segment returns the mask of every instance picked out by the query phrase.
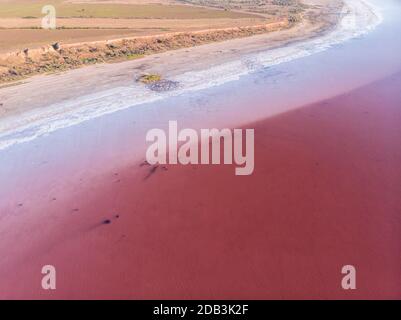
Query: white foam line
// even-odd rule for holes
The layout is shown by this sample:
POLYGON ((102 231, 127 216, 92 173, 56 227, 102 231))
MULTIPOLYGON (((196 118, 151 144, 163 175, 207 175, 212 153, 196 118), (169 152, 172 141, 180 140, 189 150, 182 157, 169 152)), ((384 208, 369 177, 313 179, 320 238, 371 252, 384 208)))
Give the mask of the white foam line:
POLYGON ((338 27, 330 33, 324 36, 304 42, 251 55, 244 56, 239 60, 229 62, 200 71, 187 72, 171 79, 180 83, 180 89, 171 92, 159 93, 149 90, 138 84, 133 86, 119 87, 94 94, 88 95, 60 103, 54 104, 40 110, 34 110, 0 125, 0 150, 16 144, 33 140, 62 128, 78 124, 88 120, 141 104, 152 102, 191 91, 199 90, 237 80, 242 76, 261 69, 317 53, 353 38, 363 35, 372 30, 384 20, 380 11, 375 7, 363 0, 345 0, 344 15, 338 27))

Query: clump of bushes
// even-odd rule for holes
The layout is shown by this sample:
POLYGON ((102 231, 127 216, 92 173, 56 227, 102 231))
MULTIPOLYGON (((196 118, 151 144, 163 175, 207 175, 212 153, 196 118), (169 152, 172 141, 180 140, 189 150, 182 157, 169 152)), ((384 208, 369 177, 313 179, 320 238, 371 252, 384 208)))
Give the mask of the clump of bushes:
POLYGON ((147 84, 155 83, 161 81, 162 79, 161 75, 157 74, 143 74, 145 75, 141 75, 137 80, 139 82, 141 82, 147 84))

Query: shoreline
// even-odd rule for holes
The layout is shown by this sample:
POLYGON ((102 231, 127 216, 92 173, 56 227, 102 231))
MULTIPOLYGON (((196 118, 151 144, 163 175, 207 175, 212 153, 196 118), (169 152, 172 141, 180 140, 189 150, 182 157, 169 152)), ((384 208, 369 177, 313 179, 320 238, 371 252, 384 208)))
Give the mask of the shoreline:
MULTIPOLYGON (((13 82, 29 78, 36 75, 67 71, 95 64, 110 63, 130 60, 133 56, 136 58, 151 55, 157 53, 224 41, 290 28, 302 21, 304 15, 309 15, 317 10, 310 8, 300 10, 275 17, 254 11, 238 10, 229 10, 233 14, 239 14, 243 15, 233 21, 231 26, 223 27, 211 26, 184 31, 186 29, 158 33, 151 33, 147 35, 122 35, 118 37, 99 39, 88 41, 63 42, 63 40, 50 42, 32 47, 28 46, 0 53, 0 84, 13 82), (240 22, 239 18, 254 20, 245 25, 240 22)), ((220 12, 226 12, 227 10, 212 6, 184 3, 184 6, 220 12)), ((29 19, 31 21, 19 21, 20 25, 25 23, 25 27, 37 24, 41 20, 29 19)), ((61 22, 61 29, 68 28, 68 24, 61 22)), ((301 4, 303 0, 296 0, 295 4, 301 4)), ((328 0, 319 0, 323 3, 328 0)), ((14 24, 18 23, 11 18, 14 24)), ((63 16, 58 20, 63 21, 63 16)), ((288 6, 292 9, 292 3, 288 6)), ((97 22, 104 25, 101 21, 97 22)))
MULTIPOLYGON (((330 23, 319 25, 302 23, 289 30, 211 44, 152 55, 135 61, 98 65, 74 70, 58 75, 36 76, 19 85, 0 89, 0 101, 3 105, 0 114, 0 150, 16 143, 27 141, 61 128, 79 123, 112 112, 143 103, 159 100, 172 95, 178 95, 183 92, 202 89, 209 86, 213 86, 237 79, 241 76, 262 68, 308 55, 324 50, 336 43, 340 43, 365 32, 370 21, 362 21, 362 25, 348 27, 338 23, 340 15, 337 1, 335 11, 326 17, 330 23), (150 90, 145 86, 134 82, 135 74, 152 73, 160 74, 166 79, 179 83, 181 87, 177 90, 161 93, 150 90), (52 95, 47 94, 46 87, 52 87, 52 95), (298 34, 297 39, 293 37, 294 33, 298 34), (29 94, 29 106, 26 102, 29 94), (307 45, 311 49, 304 49, 307 45), (24 135, 28 131, 30 135, 24 135)), ((348 12, 348 15, 366 15, 366 12, 348 12)), ((348 0, 348 4, 365 2, 348 0)), ((355 10, 362 10, 358 6, 355 10)))
POLYGON ((0 85, 28 79, 35 75, 65 72, 90 65, 106 63, 121 62, 142 58, 150 55, 208 44, 214 43, 282 30, 293 27, 295 23, 285 20, 247 26, 212 29, 184 32, 178 32, 120 38, 58 45, 55 49, 52 44, 35 49, 28 49, 0 54, 0 85))

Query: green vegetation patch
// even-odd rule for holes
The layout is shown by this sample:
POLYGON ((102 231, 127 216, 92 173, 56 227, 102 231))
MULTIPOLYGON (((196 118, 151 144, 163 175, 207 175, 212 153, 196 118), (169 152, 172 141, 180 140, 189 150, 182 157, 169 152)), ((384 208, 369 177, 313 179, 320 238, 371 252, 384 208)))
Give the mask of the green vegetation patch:
POLYGON ((162 80, 162 76, 158 74, 144 74, 139 77, 137 81, 140 82, 147 84, 150 84, 158 82, 162 80))
POLYGON ((134 60, 142 58, 146 55, 142 54, 139 54, 131 53, 129 54, 125 57, 129 60, 134 60))

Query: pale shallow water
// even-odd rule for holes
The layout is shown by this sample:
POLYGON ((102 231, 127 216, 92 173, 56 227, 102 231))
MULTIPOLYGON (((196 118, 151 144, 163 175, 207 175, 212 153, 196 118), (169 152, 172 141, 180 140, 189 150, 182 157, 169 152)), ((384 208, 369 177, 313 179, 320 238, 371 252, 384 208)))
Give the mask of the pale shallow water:
POLYGON ((120 110, 147 103, 159 101, 183 94, 222 85, 233 81, 237 81, 250 74, 261 71, 267 68, 318 53, 355 38, 362 36, 375 29, 383 20, 380 10, 374 5, 364 0, 345 0, 345 5, 343 11, 344 16, 336 29, 325 36, 256 54, 245 55, 239 60, 230 61, 201 71, 188 72, 169 79, 180 84, 179 89, 168 92, 158 93, 150 90, 146 90, 143 86, 136 84, 124 87, 120 87, 73 99, 57 104, 31 111, 23 116, 19 115, 0 124, 0 150, 16 144, 29 141, 63 128, 81 123, 88 120, 120 110))
POLYGON ((259 70, 222 85, 192 92, 123 110, 51 133, 26 143, 15 145, 0 152, 0 210, 12 211, 17 203, 28 201, 32 198, 48 197, 50 188, 53 192, 72 186, 82 179, 88 180, 92 177, 143 160, 146 145, 145 140, 146 131, 152 128, 166 128, 169 120, 177 120, 180 127, 206 128, 215 127, 237 126, 268 117, 297 108, 309 103, 340 94, 387 76, 400 70, 401 35, 400 1, 372 1, 384 17, 383 23, 370 32, 336 45, 327 50, 259 70))

